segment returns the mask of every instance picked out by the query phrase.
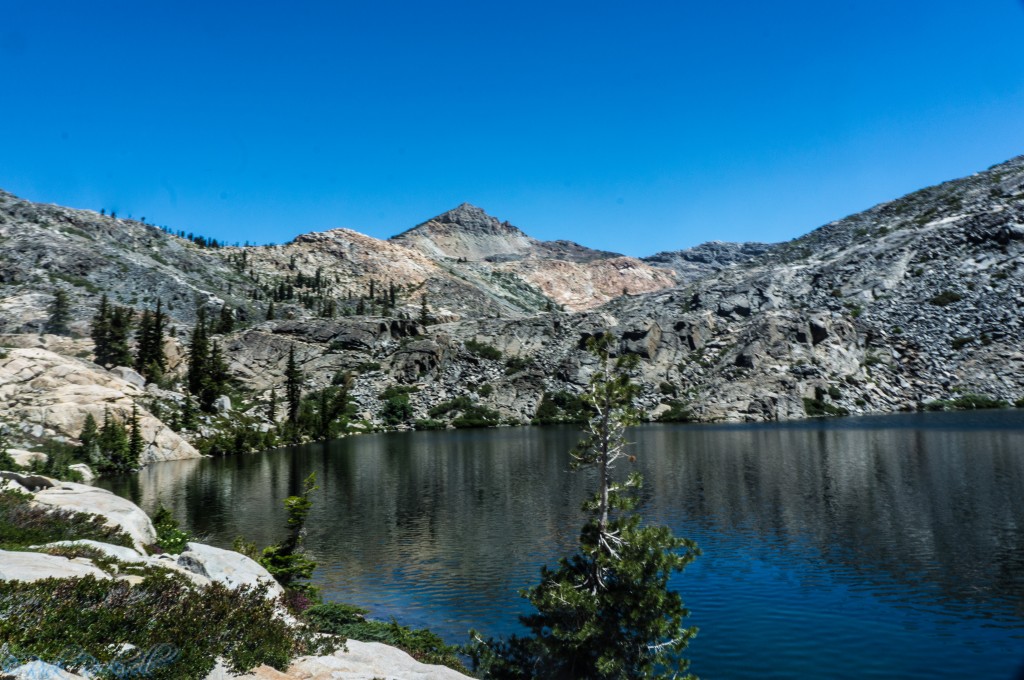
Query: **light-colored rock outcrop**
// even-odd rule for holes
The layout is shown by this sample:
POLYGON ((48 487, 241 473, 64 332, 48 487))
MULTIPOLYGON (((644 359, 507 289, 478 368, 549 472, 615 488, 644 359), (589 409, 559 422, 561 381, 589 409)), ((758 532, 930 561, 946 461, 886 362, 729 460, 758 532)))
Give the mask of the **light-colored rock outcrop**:
POLYGON ((145 554, 145 546, 154 544, 156 540, 156 533, 150 518, 135 504, 106 490, 82 484, 67 482, 59 482, 59 486, 41 490, 34 494, 33 501, 40 505, 98 515, 104 519, 107 525, 118 527, 131 537, 137 550, 145 554))
POLYGON ((221 666, 207 676, 206 680, 230 680, 236 677, 240 680, 374 680, 378 678, 389 680, 467 680, 468 676, 446 667, 420 663, 405 652, 381 643, 350 640, 346 643, 347 650, 341 650, 330 656, 299 657, 284 673, 264 665, 243 676, 232 676, 221 666))
POLYGON ((87 560, 78 558, 73 559, 41 553, 0 550, 0 580, 30 582, 47 578, 75 578, 89 576, 104 579, 110 576, 87 560))
POLYGON ((182 567, 213 581, 221 583, 231 588, 242 586, 257 586, 264 583, 268 586, 268 597, 275 598, 283 594, 283 590, 264 567, 253 560, 236 552, 202 544, 191 542, 187 544, 187 549, 177 556, 177 564, 182 567))
MULTIPOLYGON (((38 348, 14 348, 0 355, 0 410, 9 423, 37 431, 40 437, 77 438, 89 413, 101 424, 106 410, 125 423, 129 419, 133 402, 138 405, 141 431, 146 444, 142 457, 142 463, 157 461, 201 457, 195 448, 144 408, 141 399, 144 394, 137 380, 130 382, 89 362, 38 348)), ((129 369, 119 369, 122 375, 135 374, 129 369)))

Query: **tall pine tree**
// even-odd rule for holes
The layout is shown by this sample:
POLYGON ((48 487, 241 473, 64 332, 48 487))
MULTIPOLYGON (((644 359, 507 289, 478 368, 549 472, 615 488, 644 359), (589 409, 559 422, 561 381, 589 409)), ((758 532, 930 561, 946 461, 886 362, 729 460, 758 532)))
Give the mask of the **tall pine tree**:
POLYGON ((56 335, 70 335, 69 323, 70 321, 70 307, 68 295, 64 290, 59 289, 54 292, 54 297, 48 309, 49 315, 46 323, 44 327, 44 332, 56 335))
POLYGON ((540 584, 523 592, 537 612, 519 618, 533 635, 501 641, 476 639, 471 654, 475 665, 483 670, 482 677, 502 679, 546 678, 557 679, 632 680, 642 678, 692 678, 682 653, 697 630, 682 624, 688 614, 678 593, 668 589, 669 577, 689 564, 700 552, 692 541, 675 537, 667 526, 641 526, 641 517, 634 512, 642 479, 636 473, 617 483, 610 472, 617 461, 636 458, 628 453, 624 429, 637 419, 632 405, 638 389, 628 376, 637 359, 633 354, 611 359, 612 336, 602 334, 587 344, 598 360, 598 369, 584 398, 592 413, 585 435, 572 454, 573 468, 597 468, 598 490, 582 507, 588 518, 580 534, 578 552, 560 561, 556 569, 542 567, 540 584))
POLYGON ((289 347, 289 356, 285 374, 286 384, 286 398, 288 413, 288 422, 293 426, 297 425, 301 398, 301 388, 303 376, 296 363, 294 350, 294 346, 289 347))

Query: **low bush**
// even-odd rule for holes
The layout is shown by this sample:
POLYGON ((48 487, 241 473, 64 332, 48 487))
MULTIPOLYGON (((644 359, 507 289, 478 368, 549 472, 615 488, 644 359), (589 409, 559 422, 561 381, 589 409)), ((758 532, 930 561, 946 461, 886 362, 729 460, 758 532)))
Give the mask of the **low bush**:
POLYGON ((928 302, 933 305, 940 306, 946 306, 962 300, 963 296, 953 291, 947 290, 943 290, 938 294, 929 299, 928 302))
POLYGON ((464 345, 469 352, 474 355, 481 358, 498 361, 502 359, 502 353, 497 348, 488 344, 471 339, 464 342, 464 345))
POLYGON ((311 607, 305 611, 304 616, 310 627, 316 631, 367 642, 378 642, 394 646, 405 651, 419 661, 428 664, 443 665, 463 673, 468 672, 459 659, 457 647, 445 644, 442 638, 426 629, 413 629, 400 625, 393 619, 389 622, 374 621, 364 618, 368 610, 340 603, 325 603, 311 607))
POLYGON ((803 398, 806 416, 813 417, 846 416, 850 413, 847 409, 830 404, 819 399, 803 398))
POLYGON ((0 496, 0 549, 10 550, 59 541, 82 539, 88 539, 128 547, 133 547, 132 538, 118 528, 106 526, 104 519, 98 516, 66 510, 52 510, 31 504, 31 495, 15 491, 1 491, 0 496))
POLYGON ((90 671, 100 678, 126 677, 129 673, 157 680, 202 680, 213 668, 217 658, 223 658, 232 672, 240 674, 263 663, 283 670, 296 654, 329 653, 338 645, 332 640, 314 641, 312 632, 294 629, 275 613, 275 604, 266 598, 266 587, 229 589, 218 582, 198 589, 182 576, 156 569, 135 586, 120 580, 86 577, 78 579, 45 579, 32 582, 0 581, 0 639, 4 639, 8 659, 38 659, 75 671, 90 671))

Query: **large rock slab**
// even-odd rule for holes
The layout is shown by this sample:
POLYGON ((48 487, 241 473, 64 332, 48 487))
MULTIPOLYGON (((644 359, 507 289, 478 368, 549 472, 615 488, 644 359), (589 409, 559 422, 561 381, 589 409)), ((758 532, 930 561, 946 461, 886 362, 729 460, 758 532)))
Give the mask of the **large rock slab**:
POLYGON ((40 553, 0 550, 0 580, 31 582, 48 578, 78 578, 88 576, 105 579, 111 577, 87 560, 73 559, 40 553))
POLYGON ((45 506, 98 515, 104 518, 106 525, 119 527, 132 538, 136 549, 145 555, 145 546, 156 543, 156 533, 150 518, 135 504, 104 489, 68 482, 60 482, 59 486, 41 490, 34 495, 34 502, 45 506))
MULTIPOLYGON (((142 463, 202 457, 194 447, 142 407, 141 398, 145 394, 140 386, 94 364, 39 348, 8 349, 0 359, 0 403, 10 422, 36 426, 42 436, 76 438, 81 430, 87 415, 91 414, 97 422, 102 422, 106 410, 123 422, 128 422, 133 403, 138 403, 141 432, 146 445, 142 457, 142 463)), ((131 369, 118 369, 123 376, 131 369)))
POLYGON ((236 552, 202 544, 189 542, 186 549, 177 558, 178 565, 213 581, 219 582, 231 588, 242 586, 257 586, 264 583, 269 586, 268 597, 276 598, 283 594, 283 590, 266 569, 252 559, 236 552))

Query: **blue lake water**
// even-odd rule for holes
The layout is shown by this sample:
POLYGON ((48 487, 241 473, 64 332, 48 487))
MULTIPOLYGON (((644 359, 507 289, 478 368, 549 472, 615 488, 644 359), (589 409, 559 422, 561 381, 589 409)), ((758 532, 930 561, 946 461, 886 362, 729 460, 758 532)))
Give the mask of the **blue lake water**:
MULTIPOLYGON (((704 554, 671 583, 682 595, 700 632, 688 651, 693 671, 704 678, 1013 678, 1024 665, 1024 410, 915 414, 763 425, 693 426, 651 425, 629 430, 645 481, 641 512, 648 522, 665 524, 698 542, 704 554)), ((319 483, 306 546, 321 565, 315 576, 326 598, 365 606, 376 616, 434 629, 451 642, 463 642, 470 627, 492 636, 520 631, 516 616, 528 610, 517 590, 536 583, 540 566, 572 551, 583 519, 578 506, 594 484, 590 474, 568 472, 568 452, 579 436, 573 427, 556 427, 369 435, 247 456, 157 464, 132 477, 104 483, 152 513, 160 502, 171 508, 190 531, 225 548, 240 534, 262 545, 280 540, 284 532, 282 498, 299 491, 303 478, 316 471, 319 483)))

